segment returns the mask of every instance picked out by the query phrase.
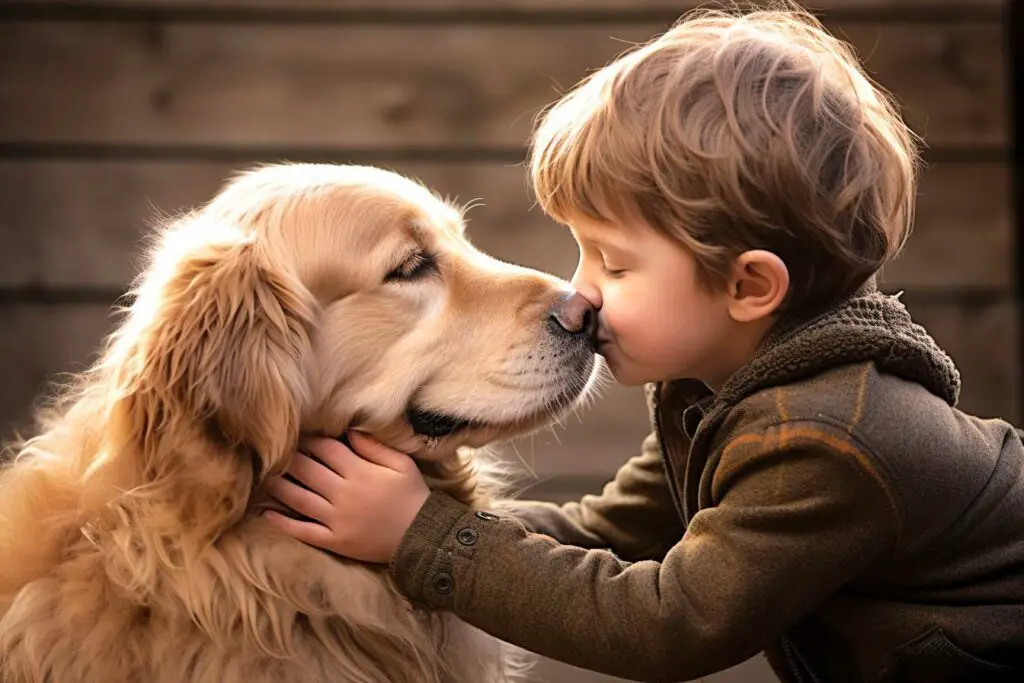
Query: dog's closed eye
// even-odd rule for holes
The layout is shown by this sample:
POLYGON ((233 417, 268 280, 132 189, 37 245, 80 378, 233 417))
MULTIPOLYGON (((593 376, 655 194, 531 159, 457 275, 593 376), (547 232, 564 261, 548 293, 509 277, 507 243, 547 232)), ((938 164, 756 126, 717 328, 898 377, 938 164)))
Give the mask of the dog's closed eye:
POLYGON ((436 257, 424 251, 417 251, 405 258, 400 265, 388 273, 384 279, 384 283, 414 281, 439 272, 436 257))

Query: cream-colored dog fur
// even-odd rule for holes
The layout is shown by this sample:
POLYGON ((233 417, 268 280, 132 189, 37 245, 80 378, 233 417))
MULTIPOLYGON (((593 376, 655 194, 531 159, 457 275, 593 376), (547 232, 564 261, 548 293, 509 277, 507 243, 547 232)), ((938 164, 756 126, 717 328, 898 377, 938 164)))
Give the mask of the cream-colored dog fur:
POLYGON ((569 288, 562 280, 491 259, 466 241, 461 213, 415 182, 376 168, 326 165, 283 165, 260 168, 234 179, 210 203, 160 229, 130 305, 93 366, 73 380, 41 418, 38 435, 12 448, 13 460, 0 471, 0 678, 5 683, 490 683, 507 680, 510 669, 503 645, 448 615, 418 611, 396 592, 383 568, 340 560, 271 530, 259 517, 266 477, 283 472, 302 432, 337 435, 354 426, 417 456, 429 481, 472 505, 485 506, 491 494, 463 446, 478 446, 547 425, 584 392, 593 375, 593 352, 554 340, 547 324, 552 304, 569 288), (471 425, 448 435, 426 437, 413 431, 407 411, 411 407, 470 419, 471 425))

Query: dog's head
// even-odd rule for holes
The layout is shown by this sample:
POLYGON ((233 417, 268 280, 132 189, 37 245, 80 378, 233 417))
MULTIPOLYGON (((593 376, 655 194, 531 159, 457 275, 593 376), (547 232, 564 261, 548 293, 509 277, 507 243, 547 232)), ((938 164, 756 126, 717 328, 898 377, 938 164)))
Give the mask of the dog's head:
POLYGON ((320 165, 278 165, 259 168, 236 178, 206 206, 181 218, 164 230, 138 286, 128 319, 116 335, 106 366, 124 375, 124 430, 147 449, 149 468, 168 467, 161 459, 189 457, 171 435, 187 434, 254 460, 254 477, 284 470, 302 431, 337 436, 349 427, 363 429, 386 443, 425 460, 444 460, 462 445, 477 446, 550 424, 585 392, 595 372, 594 310, 561 279, 493 259, 471 246, 460 211, 415 182, 388 171, 365 167, 320 165))

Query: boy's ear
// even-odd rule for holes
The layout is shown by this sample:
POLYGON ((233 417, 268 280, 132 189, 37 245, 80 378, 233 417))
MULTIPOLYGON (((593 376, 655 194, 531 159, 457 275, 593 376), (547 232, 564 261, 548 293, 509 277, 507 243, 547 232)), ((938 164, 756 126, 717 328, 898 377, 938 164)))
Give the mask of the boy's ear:
POLYGON ((788 293, 790 281, 788 269, 782 259, 772 252, 764 250, 752 250, 743 253, 737 258, 732 275, 727 287, 730 316, 737 322, 751 322, 765 318, 776 313, 788 293))

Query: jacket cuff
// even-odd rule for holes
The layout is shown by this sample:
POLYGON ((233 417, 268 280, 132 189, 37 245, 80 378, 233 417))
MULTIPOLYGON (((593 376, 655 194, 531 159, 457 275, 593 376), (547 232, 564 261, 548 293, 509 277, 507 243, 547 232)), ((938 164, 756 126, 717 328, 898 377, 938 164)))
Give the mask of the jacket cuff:
POLYGON ((453 609, 457 593, 466 595, 472 586, 459 584, 468 582, 472 575, 469 567, 477 547, 486 534, 486 527, 499 519, 497 515, 483 511, 475 512, 441 491, 433 491, 402 538, 390 564, 390 572, 397 589, 414 604, 434 609, 453 609))

